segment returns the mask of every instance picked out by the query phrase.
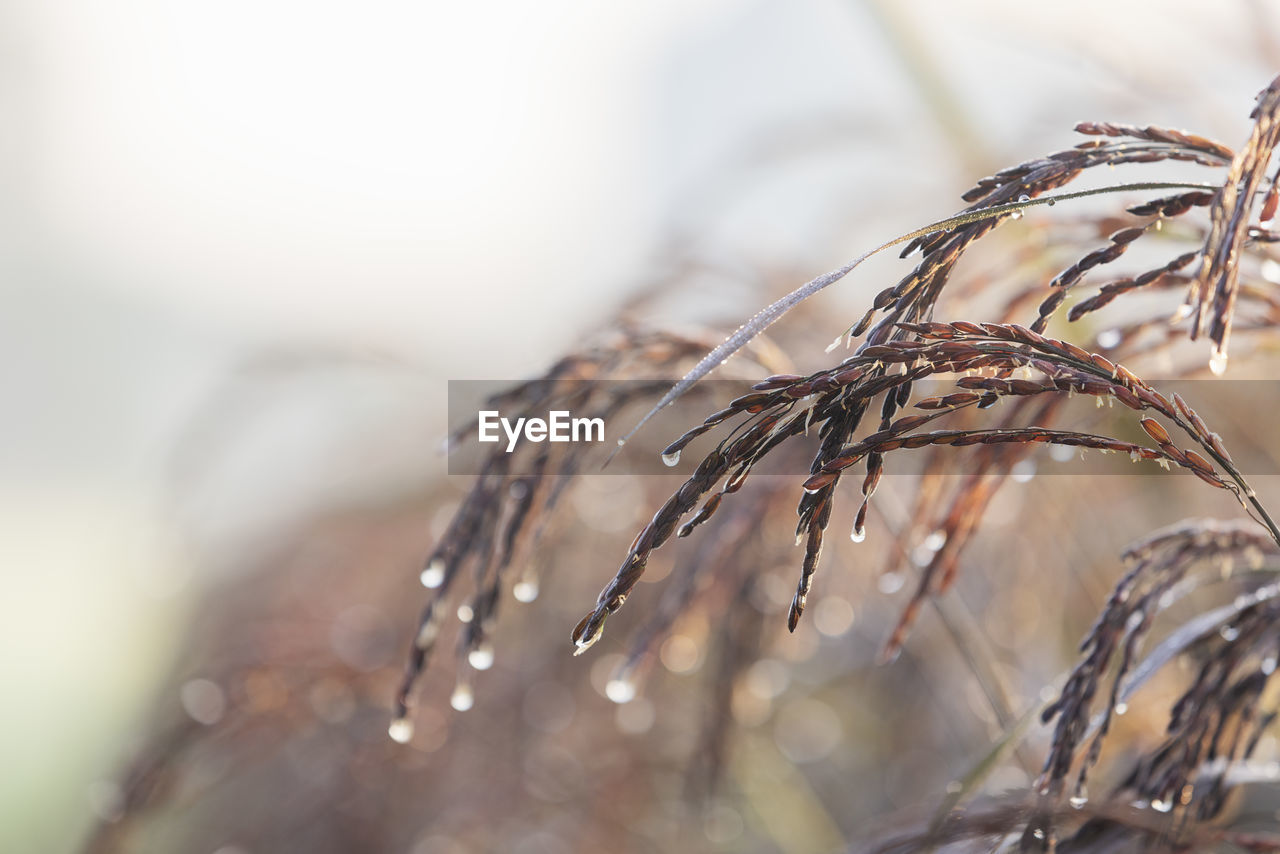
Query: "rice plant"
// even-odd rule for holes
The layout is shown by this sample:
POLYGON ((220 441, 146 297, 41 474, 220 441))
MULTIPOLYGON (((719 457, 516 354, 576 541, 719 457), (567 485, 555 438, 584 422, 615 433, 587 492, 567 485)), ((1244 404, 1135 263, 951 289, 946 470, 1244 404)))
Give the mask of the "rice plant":
MULTIPOLYGON (((636 806, 674 762, 689 770, 668 800, 698 813, 719 849, 732 848, 726 797, 752 798, 761 850, 971 851, 1280 851, 1271 726, 1278 708, 1272 677, 1280 651, 1280 527, 1253 479, 1259 459, 1274 463, 1274 432, 1265 414, 1201 401, 1230 375, 1269 376, 1280 314, 1273 243, 1280 171, 1267 174, 1280 133, 1280 77, 1258 95, 1251 133, 1238 150, 1184 130, 1103 122, 1077 124, 1084 141, 984 177, 963 195, 965 209, 886 242, 772 301, 727 338, 651 328, 634 317, 485 404, 518 418, 564 409, 611 424, 614 460, 586 443, 477 446, 475 419, 460 424, 446 443, 475 462, 469 485, 412 576, 393 561, 371 576, 317 569, 306 608, 341 610, 345 635, 276 632, 268 603, 298 603, 285 584, 246 596, 213 682, 231 687, 216 717, 169 720, 137 753, 112 812, 88 850, 117 851, 163 803, 199 801, 222 765, 201 749, 221 737, 261 762, 288 732, 316 735, 287 757, 329 783, 294 793, 290 816, 255 844, 350 851, 346 840, 408 851, 401 824, 438 832, 436 808, 495 765, 470 744, 509 754, 519 725, 551 737, 581 730, 596 758, 617 749, 627 761, 571 762, 558 745, 526 758, 524 795, 499 780, 469 794, 509 804, 531 792, 540 825, 574 824, 574 850, 701 850, 680 835, 689 817, 636 806), (844 659, 811 692, 851 690, 853 707, 881 721, 862 730, 861 778, 841 780, 850 802, 819 810, 798 765, 828 753, 833 736, 813 705, 776 709, 790 676, 819 643, 845 636, 856 617, 859 630, 877 634, 878 664, 863 668, 844 659), (1073 667, 1030 688, 1016 685, 1011 660, 1049 659, 1058 642, 1049 617, 1066 608, 1056 576, 1085 559, 1106 567, 1073 667), (604 538, 619 567, 593 602, 567 602, 555 575, 568 563, 593 572, 603 541, 580 517, 623 515, 623 488, 648 508, 629 548, 604 538), (808 302, 820 290, 856 280, 869 256, 897 245, 914 266, 875 294, 860 317, 833 322, 808 302), (531 676, 523 653, 566 605, 584 615, 556 626, 566 655, 552 679, 531 676), (1160 492, 1204 507, 1196 517, 1159 528, 1132 497, 1160 492), (404 612, 394 632, 347 608, 365 583, 404 612), (1088 525, 1104 513, 1133 540, 1120 556, 1101 555, 1088 525), (1056 478, 1012 515, 1008 493, 1049 470, 1088 472, 1092 478, 1056 478), (790 747, 785 769, 745 733, 768 719, 790 747), (586 682, 617 706, 616 729, 592 730, 586 682), (399 684, 388 684, 381 659, 389 636, 409 646, 399 684), (990 605, 977 614, 956 593, 971 578, 990 605), (698 691, 663 685, 665 672, 701 674, 698 691), (1037 614, 1029 627, 999 625, 1014 603, 1037 614), (468 729, 457 721, 488 706, 502 723, 468 729), (895 812, 882 789, 911 789, 916 807, 895 812), (616 643, 603 678, 590 664, 606 637, 616 643), (937 747, 951 726, 964 746, 948 756, 937 747), (681 482, 640 476, 656 460, 681 482), (1116 469, 1147 475, 1119 490, 1116 469), (805 372, 793 366, 818 356, 832 364, 805 372), (1114 167, 1144 172, 1137 180, 1114 181, 1114 167), (992 653, 998 633, 1014 659, 992 653), (961 264, 992 246, 982 266, 961 264), (975 752, 973 728, 992 737, 975 752)), ((502 850, 511 834, 486 815, 459 832, 477 849, 502 850)), ((390 535, 374 523, 336 549, 353 561, 390 535)), ((300 562, 309 538, 335 537, 336 521, 307 532, 279 563, 300 562)), ((146 831, 153 851, 169 844, 163 828, 146 831)))
MULTIPOLYGON (((925 526, 930 546, 912 594, 883 645, 882 661, 896 658, 926 603, 951 589, 996 492, 1037 445, 1123 455, 1135 463, 1180 470, 1233 497, 1244 520, 1195 519, 1139 539, 1123 556, 1126 566, 1082 646, 1079 663, 1039 714, 1056 728, 1038 780, 1017 804, 965 815, 950 807, 928 830, 888 844, 884 850, 916 850, 970 836, 984 850, 1112 850, 1090 840, 1117 834, 1168 850, 1194 850, 1224 842, 1252 850, 1280 850, 1280 836, 1238 833, 1215 826, 1238 766, 1249 759, 1275 712, 1269 682, 1280 646, 1275 617, 1277 587, 1263 574, 1249 582, 1233 605, 1203 613, 1142 658, 1154 617, 1216 577, 1222 561, 1239 558, 1251 567, 1273 569, 1280 529, 1204 413, 1125 366, 1186 355, 1188 342, 1206 341, 1208 353, 1168 374, 1172 378, 1206 363, 1214 376, 1225 374, 1232 331, 1255 349, 1274 339, 1279 302, 1256 272, 1278 237, 1269 227, 1277 205, 1276 174, 1267 175, 1280 128, 1280 77, 1259 94, 1252 133, 1239 150, 1175 129, 1086 122, 1075 127, 1086 141, 985 177, 962 197, 970 206, 954 216, 918 229, 802 286, 763 310, 696 362, 618 445, 796 306, 847 276, 871 253, 905 242, 901 257, 920 256, 912 271, 877 294, 865 314, 836 339, 853 353, 823 371, 768 376, 665 446, 662 458, 673 465, 692 451, 699 459, 693 471, 642 528, 593 607, 571 632, 575 654, 589 649, 632 594, 656 551, 727 513, 724 524, 708 532, 690 573, 673 581, 607 688, 610 699, 627 702, 654 647, 682 609, 696 606, 699 576, 715 578, 727 617, 744 608, 753 579, 742 528, 797 498, 795 535, 804 552, 785 620, 794 631, 811 601, 829 527, 839 519, 841 480, 858 472, 861 493, 845 515, 853 543, 863 542, 878 484, 909 450, 925 456, 911 518, 925 526), (981 239, 1040 205, 1070 205, 1082 196, 1141 193, 1149 198, 1093 219, 1102 239, 1050 280, 1015 294, 992 317, 956 316, 946 297, 959 259, 981 239), (1091 797, 1085 783, 1115 719, 1154 670, 1180 656, 1200 661, 1159 745, 1136 761, 1128 777, 1101 797, 1091 797), (1205 167, 1205 182, 1150 181, 1055 193, 1094 169, 1172 161, 1205 167), (763 460, 816 436, 807 474, 787 485, 746 483, 763 460), (1072 397, 1123 406, 1132 415, 1109 434, 1073 428, 1072 397), (1160 294, 1154 311, 1128 315, 1118 327, 1090 331, 1081 323, 1136 293, 1160 294), (1147 242, 1165 258, 1136 272, 1113 273, 1127 253, 1147 242), (1208 225, 1190 220, 1203 210, 1208 225)), ((580 465, 577 455, 544 452, 524 458, 494 452, 426 566, 423 582, 436 589, 418 625, 391 735, 410 738, 412 690, 435 643, 453 582, 470 566, 474 584, 458 644, 464 664, 453 698, 455 709, 471 706, 470 672, 492 660, 489 636, 515 554, 537 547, 543 521, 580 465)), ((631 399, 592 400, 606 386, 572 380, 617 377, 637 364, 656 371, 700 353, 664 338, 631 335, 606 353, 573 357, 502 401, 533 413, 569 401, 616 415, 631 399)), ((731 686, 760 649, 744 629, 716 684, 731 686)), ((914 546, 922 527, 914 524, 899 534, 914 546)))

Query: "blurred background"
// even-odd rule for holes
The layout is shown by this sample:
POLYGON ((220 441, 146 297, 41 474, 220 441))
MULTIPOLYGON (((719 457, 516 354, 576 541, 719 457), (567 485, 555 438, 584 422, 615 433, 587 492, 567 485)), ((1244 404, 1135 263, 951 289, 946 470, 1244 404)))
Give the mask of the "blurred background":
MULTIPOLYGON (((814 706, 813 692, 753 718, 751 766, 790 781, 800 766, 819 769, 790 806, 810 830, 791 834, 731 798, 695 820, 665 810, 687 757, 679 700, 616 718, 592 664, 565 656, 567 631, 609 575, 654 498, 631 494, 632 515, 592 522, 605 541, 599 561, 565 562, 545 611, 513 613, 506 637, 528 639, 476 692, 493 717, 456 720, 437 688, 425 687, 415 751, 395 753, 375 703, 391 696, 419 603, 418 565, 466 484, 448 483, 436 448, 447 427, 447 379, 523 379, 604 325, 655 282, 673 283, 647 306, 648 319, 731 328, 770 297, 894 234, 958 209, 958 194, 984 173, 1075 142, 1070 127, 1082 118, 1185 127, 1234 145, 1246 135, 1253 96, 1280 68, 1280 11, 1266 2, 1127 4, 855 0, 596 3, 221 2, 15 2, 0 5, 0 102, 8 118, 0 163, 0 282, 5 421, 0 506, 3 575, 0 850, 76 851, 94 824, 122 813, 121 776, 139 750, 186 724, 214 729, 238 694, 210 675, 253 632, 278 632, 264 648, 287 658, 292 628, 325 639, 337 658, 303 687, 249 680, 245 701, 273 711, 301 692, 309 709, 224 746, 204 740, 197 782, 181 781, 135 850, 575 851, 652 811, 645 834, 615 850, 666 850, 672 833, 703 832, 685 850, 828 850, 848 839, 859 818, 836 799, 850 777, 876 766, 854 748, 883 736, 842 681, 844 704, 814 706), (670 750, 646 758, 657 767, 633 814, 596 804, 587 820, 573 810, 599 784, 581 758, 657 726, 670 750), (351 838, 308 838, 309 815, 351 804, 351 838), (282 802, 296 786, 282 768, 332 784, 292 810, 282 802), (241 767, 246 753, 293 738, 283 763, 241 767), (491 785, 521 789, 504 817, 485 811, 491 785), (370 747, 338 755, 329 726, 370 747), (356 804, 356 783, 379 796, 356 804)), ((957 763, 913 784, 928 756, 912 753, 887 776, 884 809, 904 804, 980 754, 987 732, 951 733, 957 763)), ((841 643, 854 619, 853 595, 830 608, 811 644, 831 643, 846 668, 870 668, 879 634, 841 643)), ((837 318, 813 333, 810 360, 861 311, 887 262, 821 297, 837 318)), ((783 694, 790 670, 768 664, 753 677, 767 700, 783 694)), ((1062 628, 1067 647, 1087 623, 1094 598, 1062 628)), ((675 649, 671 672, 694 671, 697 655, 675 649)), ((996 637, 1013 655, 1022 637, 1012 628, 996 637)), ((806 684, 827 684, 840 669, 826 664, 806 684)), ((908 680, 910 668, 859 678, 908 680)), ((1110 569, 1085 592, 1101 597, 1110 569)), ((1143 530, 1104 535, 1115 546, 1143 530)))

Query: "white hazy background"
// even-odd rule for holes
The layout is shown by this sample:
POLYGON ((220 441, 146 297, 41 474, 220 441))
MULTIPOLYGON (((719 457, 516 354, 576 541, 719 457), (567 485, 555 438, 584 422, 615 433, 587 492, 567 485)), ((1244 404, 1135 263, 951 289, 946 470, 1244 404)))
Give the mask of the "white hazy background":
MULTIPOLYGON (((234 566, 294 520, 318 510, 412 491, 439 477, 445 380, 524 377, 607 321, 629 293, 662 271, 675 237, 724 267, 825 270, 923 217, 951 213, 974 174, 1072 143, 1071 123, 1086 117, 1185 126, 1235 144, 1246 135, 1251 98, 1280 64, 1276 7, 1260 2, 1138 4, 833 0, 654 0, 641 4, 577 2, 218 2, 12 0, 0 6, 0 294, 0 375, 4 412, 0 462, 0 681, 5 695, 0 740, 0 851, 71 850, 97 808, 95 782, 112 773, 182 638, 184 621, 209 584, 235 583, 234 566)), ((706 282, 689 304, 716 308, 693 318, 732 325, 755 309, 728 276, 706 282)))

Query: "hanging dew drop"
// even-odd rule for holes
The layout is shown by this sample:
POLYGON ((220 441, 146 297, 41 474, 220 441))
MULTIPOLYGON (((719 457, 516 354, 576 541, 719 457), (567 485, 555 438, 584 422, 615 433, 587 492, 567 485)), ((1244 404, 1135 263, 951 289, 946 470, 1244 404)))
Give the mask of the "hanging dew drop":
POLYGON ((883 574, 878 578, 877 585, 878 590, 883 594, 890 595, 897 592, 902 589, 906 581, 905 577, 902 573, 894 572, 888 572, 883 574))
POLYGON ((1211 372, 1216 376, 1221 376, 1225 373, 1227 366, 1227 353, 1221 348, 1215 346, 1211 353, 1209 364, 1211 372))
POLYGON ((517 601, 524 603, 530 603, 536 600, 539 594, 539 585, 537 579, 527 579, 517 582, 513 587, 513 594, 517 601))
POLYGON ((421 625, 415 641, 416 645, 419 649, 427 649, 433 645, 438 634, 438 621, 433 617, 429 619, 421 625))
POLYGON ((1163 813, 1167 813, 1171 811, 1173 805, 1171 800, 1159 799, 1153 799, 1150 805, 1153 810, 1163 813))
POLYGON ((636 686, 632 681, 624 677, 615 677, 606 684, 605 693, 607 698, 616 704, 624 704, 631 701, 636 695, 636 686))
POLYGON ((1260 272, 1263 278, 1272 283, 1280 283, 1280 264, 1270 258, 1262 262, 1260 266, 1260 272))
POLYGON ((1076 793, 1069 798, 1069 802, 1070 806, 1076 809, 1081 809, 1088 804, 1088 797, 1083 793, 1076 793))
POLYGON ((586 629, 591 618, 589 617, 582 621, 576 632, 580 632, 574 639, 575 646, 574 655, 580 655, 592 646, 603 634, 604 623, 602 619, 589 633, 586 629))
POLYGON ((866 540, 866 533, 865 526, 856 526, 851 530, 850 537, 851 541, 855 543, 860 543, 866 540))
POLYGON ((661 456, 663 463, 669 467, 674 467, 679 463, 681 455, 680 449, 672 452, 664 453, 661 456))
POLYGON ((442 560, 437 559, 430 562, 420 575, 420 582, 425 588, 432 589, 438 588, 443 583, 445 575, 445 566, 442 560))
POLYGON ((388 735, 394 741, 400 744, 406 744, 412 739, 414 730, 412 722, 405 718, 402 717, 392 720, 388 728, 388 735))
POLYGON ((455 688, 450 699, 450 704, 455 711, 463 712, 468 710, 474 705, 474 695, 469 685, 465 683, 459 683, 455 688))
POLYGON ((474 612, 470 605, 462 604, 457 608, 457 618, 464 623, 470 623, 474 616, 474 612))
POLYGON ((482 671, 490 668, 494 662, 494 650, 491 644, 485 642, 468 653, 468 662, 472 668, 482 671))
POLYGON ((1118 716, 1122 716, 1126 714, 1128 710, 1128 704, 1124 702, 1120 702, 1115 705, 1114 709, 1114 713, 1118 716))
MULTIPOLYGON (((1010 213, 1011 218, 1017 220, 1022 218, 1024 214, 1022 210, 1016 210, 1010 213)), ((1029 195, 1023 194, 1018 197, 1017 202, 1022 203, 1030 201, 1029 195)))

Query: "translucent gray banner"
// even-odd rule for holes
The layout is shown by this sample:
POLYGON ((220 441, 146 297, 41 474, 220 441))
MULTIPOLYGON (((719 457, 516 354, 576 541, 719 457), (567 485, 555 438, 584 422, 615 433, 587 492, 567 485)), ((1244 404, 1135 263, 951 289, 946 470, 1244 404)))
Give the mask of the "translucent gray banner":
MULTIPOLYGON (((778 410, 733 415, 689 443, 676 460, 662 451, 689 430, 753 390, 748 383, 707 380, 659 414, 621 448, 618 442, 676 380, 672 379, 612 381, 449 381, 448 418, 454 432, 448 442, 448 474, 475 475, 495 465, 527 467, 545 454, 549 471, 560 472, 568 459, 570 472, 584 476, 691 475, 705 456, 755 418, 778 410)), ((1167 399, 1178 393, 1221 440, 1239 471, 1246 475, 1280 475, 1280 380, 1234 380, 1204 379, 1151 383, 1167 399)), ((1136 411, 1115 400, 1078 394, 1060 402, 1051 421, 1031 420, 1055 392, 1002 398, 985 410, 971 406, 924 423, 908 434, 953 430, 995 430, 1037 426, 1102 436, 1149 447, 1156 444, 1138 423, 1144 417, 1153 417, 1168 429, 1173 446, 1205 453, 1192 437, 1155 411, 1136 411)), ((1025 459, 1018 471, 1046 475, 1163 475, 1180 473, 1176 464, 1167 472, 1154 460, 1131 461, 1130 456, 1049 443, 980 446, 1008 448, 1025 459)), ((893 450, 886 460, 885 474, 916 474, 928 463, 932 470, 961 474, 972 471, 973 448, 928 446, 893 450)), ((814 422, 806 435, 796 435, 769 452, 753 470, 753 475, 808 475, 820 444, 820 423, 814 422)), ((964 391, 951 381, 915 382, 908 404, 895 412, 894 419, 934 412, 914 406, 921 400, 964 391)), ((869 405, 853 441, 882 430, 880 397, 869 405)), ((786 414, 798 411, 811 401, 798 399, 786 414)))

